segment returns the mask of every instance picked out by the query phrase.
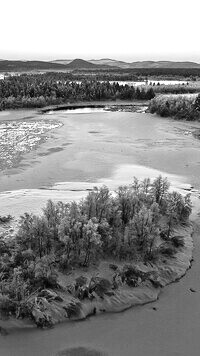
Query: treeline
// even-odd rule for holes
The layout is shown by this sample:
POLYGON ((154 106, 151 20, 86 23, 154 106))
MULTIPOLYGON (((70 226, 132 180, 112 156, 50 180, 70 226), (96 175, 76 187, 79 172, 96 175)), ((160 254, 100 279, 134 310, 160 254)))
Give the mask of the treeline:
MULTIPOLYGON (((111 76, 116 74, 121 76, 125 75, 130 79, 125 79, 127 80, 131 80, 131 77, 134 76, 138 78, 159 77, 165 79, 176 79, 187 78, 193 80, 195 80, 200 77, 200 68, 127 68, 120 68, 114 69, 116 68, 111 68, 108 70, 100 70, 96 69, 84 70, 75 70, 73 71, 73 75, 81 74, 87 76, 88 74, 93 75, 102 75, 107 73, 111 76)), ((113 79, 108 79, 111 80, 113 79)))
POLYGON ((193 85, 189 83, 185 84, 181 84, 165 85, 160 84, 154 85, 153 84, 153 89, 155 94, 187 94, 200 93, 200 84, 197 84, 193 85))
POLYGON ((87 80, 108 81, 139 81, 144 80, 144 76, 139 76, 135 74, 128 71, 123 71, 121 72, 118 68, 114 70, 86 70, 75 70, 66 74, 70 76, 71 80, 83 80, 87 79, 87 80))
POLYGON ((127 86, 129 85, 120 85, 117 83, 101 82, 94 80, 91 81, 85 80, 81 82, 73 82, 66 80, 64 73, 45 73, 47 74, 33 75, 28 75, 12 76, 0 81, 0 110, 3 110, 13 108, 24 108, 43 107, 49 105, 56 105, 79 101, 108 100, 114 100, 118 99, 123 100, 130 100, 134 99, 141 100, 148 100, 154 98, 154 92, 152 88, 146 89, 148 90, 127 86))
POLYGON ((149 105, 149 109, 151 113, 156 113, 161 116, 164 117, 173 117, 176 119, 184 119, 189 121, 200 120, 200 94, 198 95, 162 95, 158 96, 152 100, 151 101, 149 105))
POLYGON ((186 223, 191 211, 191 204, 189 194, 184 197, 176 192, 169 192, 169 182, 160 176, 151 184, 149 179, 139 182, 136 178, 131 186, 120 186, 113 196, 107 187, 97 188, 90 192, 86 198, 79 203, 73 202, 68 204, 48 202, 41 216, 26 214, 22 216, 19 225, 19 229, 14 239, 0 239, 0 312, 21 316, 28 315, 32 310, 27 311, 27 302, 31 296, 46 288, 55 289, 59 287, 58 271, 69 271, 75 267, 87 267, 101 259, 111 258, 117 261, 122 260, 131 261, 154 262, 162 256, 172 257, 184 243, 183 239, 179 236, 173 236, 173 228, 181 223, 186 223))

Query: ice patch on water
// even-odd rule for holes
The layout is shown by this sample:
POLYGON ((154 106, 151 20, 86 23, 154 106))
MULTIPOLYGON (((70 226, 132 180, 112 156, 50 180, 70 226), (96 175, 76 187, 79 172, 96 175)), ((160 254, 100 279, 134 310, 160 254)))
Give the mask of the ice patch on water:
POLYGON ((61 127, 63 125, 60 122, 51 120, 42 120, 32 121, 28 120, 26 121, 11 121, 3 122, 0 126, 0 169, 12 168, 20 159, 22 154, 26 153, 32 150, 47 139, 46 135, 48 131, 61 127))

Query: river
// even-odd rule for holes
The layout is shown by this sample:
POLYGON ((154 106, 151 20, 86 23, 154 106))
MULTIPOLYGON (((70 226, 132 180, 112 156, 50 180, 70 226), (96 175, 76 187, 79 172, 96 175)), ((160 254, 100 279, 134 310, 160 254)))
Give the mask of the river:
MULTIPOLYGON (((154 303, 140 307, 130 309, 122 313, 102 315, 79 322, 63 323, 50 330, 25 329, 21 330, 14 330, 7 336, 0 336, 0 356, 54 356, 63 350, 80 347, 99 351, 99 355, 118 356, 176 356, 199 356, 200 304, 200 284, 199 280, 200 262, 200 249, 198 220, 197 215, 199 208, 196 190, 200 189, 200 141, 191 134, 200 127, 199 123, 180 122, 162 118, 149 114, 144 114, 125 112, 106 112, 97 110, 90 112, 79 111, 75 113, 62 111, 42 115, 34 114, 28 120, 53 120, 63 124, 48 133, 47 139, 36 148, 30 152, 25 153, 16 167, 8 169, 0 173, 0 182, 1 192, 0 196, 1 214, 11 213, 15 215, 28 211, 38 212, 48 198, 65 200, 78 199, 85 194, 93 185, 106 184, 113 189, 119 184, 130 183, 134 176, 143 178, 147 176, 156 177, 160 172, 169 178, 174 186, 184 190, 191 184, 196 195, 195 211, 192 218, 195 222, 195 230, 194 239, 195 245, 193 265, 184 278, 180 281, 165 288, 158 301, 154 303), (191 293, 190 288, 194 289, 197 293, 191 293)), ((82 348, 70 353, 66 351, 64 355, 98 355, 98 353, 84 353, 82 348)), ((18 112, 18 119, 22 119, 18 112)))

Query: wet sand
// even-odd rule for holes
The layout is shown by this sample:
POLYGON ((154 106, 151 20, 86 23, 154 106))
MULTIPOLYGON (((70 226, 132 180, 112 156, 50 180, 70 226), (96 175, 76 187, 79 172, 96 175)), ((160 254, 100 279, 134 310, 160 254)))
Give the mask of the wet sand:
MULTIPOLYGON (((63 122, 64 126, 54 132, 54 137, 50 138, 33 153, 28 153, 23 161, 26 166, 18 167, 16 172, 11 172, 6 176, 0 176, 0 185, 2 192, 0 199, 2 212, 14 207, 14 212, 20 205, 19 193, 24 197, 28 196, 25 208, 30 209, 34 207, 32 195, 36 194, 35 205, 39 203, 39 195, 43 194, 42 204, 49 194, 54 194, 54 198, 80 196, 89 189, 93 183, 105 183, 112 186, 119 183, 130 182, 134 175, 143 176, 149 173, 152 177, 160 171, 169 174, 169 178, 180 188, 182 182, 193 185, 195 190, 200 188, 200 158, 199 153, 200 141, 194 138, 191 132, 200 127, 198 123, 182 123, 156 117, 149 114, 123 113, 118 113, 68 114, 60 112, 49 116, 55 115, 55 119, 63 122), (64 149, 45 155, 49 148, 61 147, 64 149), (10 190, 18 189, 36 188, 31 191, 27 190, 20 192, 4 192, 10 190), (37 189, 46 186, 47 190, 37 189), (55 182, 65 182, 61 185, 55 182), (66 182, 73 182, 73 185, 66 182)), ((195 208, 192 218, 195 222, 194 245, 194 261, 192 267, 180 281, 165 288, 157 302, 140 307, 134 308, 118 314, 106 314, 90 318, 82 322, 66 323, 58 325, 52 330, 14 330, 10 335, 0 338, 0 355, 11 356, 25 355, 36 356, 54 356, 60 352, 69 349, 79 347, 83 347, 114 356, 162 356, 195 356, 199 355, 200 342, 199 338, 200 322, 200 284, 199 280, 200 262, 200 229, 198 224, 199 202, 196 196, 194 200, 195 208)), ((25 203, 22 199, 21 210, 25 203)), ((196 192, 192 194, 197 196, 196 192)))

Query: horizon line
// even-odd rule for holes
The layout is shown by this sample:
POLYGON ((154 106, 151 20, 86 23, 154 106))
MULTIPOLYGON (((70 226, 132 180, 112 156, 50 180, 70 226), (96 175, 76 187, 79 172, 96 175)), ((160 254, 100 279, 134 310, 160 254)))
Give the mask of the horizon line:
POLYGON ((0 58, 0 62, 3 61, 21 61, 25 62, 34 61, 46 62, 61 61, 72 61, 78 59, 86 61, 90 61, 107 60, 111 60, 113 61, 126 63, 128 64, 140 62, 167 62, 178 63, 182 63, 186 62, 187 63, 191 63, 200 64, 200 62, 198 62, 194 60, 176 60, 168 59, 170 60, 164 59, 143 59, 130 61, 119 59, 117 59, 106 57, 101 58, 99 57, 88 59, 87 59, 80 57, 67 58, 43 59, 36 57, 37 58, 27 59, 21 58, 16 59, 0 58))

